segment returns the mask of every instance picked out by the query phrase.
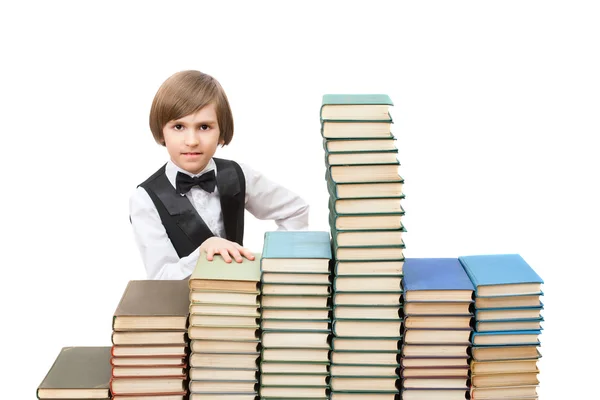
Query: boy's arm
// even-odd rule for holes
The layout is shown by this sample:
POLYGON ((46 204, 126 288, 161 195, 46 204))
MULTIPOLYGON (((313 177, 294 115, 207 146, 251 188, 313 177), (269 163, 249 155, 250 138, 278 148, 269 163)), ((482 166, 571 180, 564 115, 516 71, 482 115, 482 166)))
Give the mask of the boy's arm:
POLYGON ((141 254, 147 274, 147 279, 164 280, 171 280, 184 279, 190 276, 195 267, 199 254, 198 248, 189 255, 180 259, 168 236, 159 216, 158 212, 147 192, 142 187, 138 187, 130 199, 130 212, 131 222, 136 243, 141 254))
POLYGON ((266 177, 259 172, 254 170, 247 165, 239 164, 245 176, 246 186, 246 209, 257 218, 263 220, 274 220, 278 227, 278 230, 303 230, 308 228, 309 218, 309 205, 298 195, 266 177))

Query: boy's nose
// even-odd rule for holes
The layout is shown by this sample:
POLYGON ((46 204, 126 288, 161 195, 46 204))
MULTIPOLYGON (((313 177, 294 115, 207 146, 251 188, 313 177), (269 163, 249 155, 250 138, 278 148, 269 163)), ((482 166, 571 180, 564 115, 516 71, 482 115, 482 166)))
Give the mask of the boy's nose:
POLYGON ((199 144, 199 140, 198 135, 197 135, 193 132, 187 131, 184 140, 186 145, 191 146, 197 145, 199 144))

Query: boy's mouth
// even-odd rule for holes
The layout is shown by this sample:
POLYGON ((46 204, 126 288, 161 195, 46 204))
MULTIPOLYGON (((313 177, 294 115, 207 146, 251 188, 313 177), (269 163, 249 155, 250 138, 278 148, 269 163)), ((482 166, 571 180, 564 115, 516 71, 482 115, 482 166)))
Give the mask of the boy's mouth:
POLYGON ((185 156, 195 156, 200 155, 203 153, 195 152, 184 152, 186 153, 181 153, 185 156))

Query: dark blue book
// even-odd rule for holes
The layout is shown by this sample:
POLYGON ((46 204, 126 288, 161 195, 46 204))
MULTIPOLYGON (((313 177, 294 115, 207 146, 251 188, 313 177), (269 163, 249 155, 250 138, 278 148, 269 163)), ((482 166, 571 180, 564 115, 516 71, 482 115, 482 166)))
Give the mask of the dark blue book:
POLYGON ((475 287, 476 296, 481 297, 508 296, 542 295, 541 287, 543 280, 521 256, 517 254, 500 254, 496 255, 484 255, 466 256, 458 257, 465 270, 475 287))
POLYGON ((455 258, 406 258, 403 269, 404 273, 404 278, 403 282, 405 294, 405 298, 406 302, 417 301, 450 302, 472 302, 474 287, 471 281, 458 260, 455 258))

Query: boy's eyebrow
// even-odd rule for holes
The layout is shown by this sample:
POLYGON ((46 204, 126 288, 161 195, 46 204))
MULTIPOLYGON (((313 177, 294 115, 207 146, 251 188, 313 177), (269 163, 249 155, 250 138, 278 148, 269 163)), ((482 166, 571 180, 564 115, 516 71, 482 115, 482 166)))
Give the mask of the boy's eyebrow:
MULTIPOLYGON (((216 120, 208 119, 206 120, 202 120, 194 123, 197 125, 210 124, 215 124, 216 122, 216 120)), ((180 119, 176 119, 172 121, 172 123, 181 124, 183 124, 188 123, 180 119)))

